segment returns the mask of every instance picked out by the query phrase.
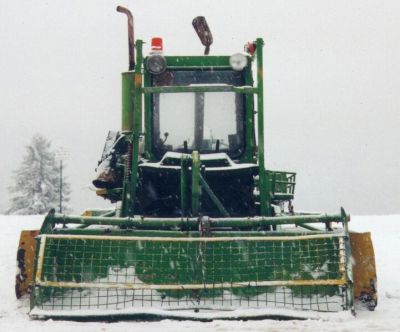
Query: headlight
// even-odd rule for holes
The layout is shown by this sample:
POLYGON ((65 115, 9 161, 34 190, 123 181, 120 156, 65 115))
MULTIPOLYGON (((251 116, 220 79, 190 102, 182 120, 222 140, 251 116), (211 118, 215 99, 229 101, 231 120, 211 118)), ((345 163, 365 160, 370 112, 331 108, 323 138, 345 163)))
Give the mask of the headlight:
POLYGON ((236 53, 231 56, 229 61, 231 66, 233 70, 238 71, 242 70, 247 66, 247 62, 248 64, 247 58, 244 54, 240 53, 236 53))
POLYGON ((166 69, 167 65, 166 60, 162 55, 156 54, 155 55, 151 55, 147 60, 146 65, 147 70, 152 74, 158 75, 159 74, 163 73, 166 69))

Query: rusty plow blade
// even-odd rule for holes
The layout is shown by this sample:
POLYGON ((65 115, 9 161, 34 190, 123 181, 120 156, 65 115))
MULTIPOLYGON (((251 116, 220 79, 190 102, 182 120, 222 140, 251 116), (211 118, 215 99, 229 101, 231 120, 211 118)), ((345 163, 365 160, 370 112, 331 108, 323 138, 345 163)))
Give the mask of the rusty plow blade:
POLYGON ((354 297, 355 303, 367 308, 372 311, 377 305, 377 281, 375 259, 374 251, 370 232, 360 233, 350 232, 350 242, 353 260, 353 267, 354 297))
POLYGON ((32 283, 32 278, 34 267, 34 261, 36 245, 35 242, 35 237, 39 234, 39 230, 25 230, 21 232, 19 244, 17 252, 17 268, 15 288, 16 296, 18 298, 20 298, 24 295, 30 292, 30 287, 32 283))

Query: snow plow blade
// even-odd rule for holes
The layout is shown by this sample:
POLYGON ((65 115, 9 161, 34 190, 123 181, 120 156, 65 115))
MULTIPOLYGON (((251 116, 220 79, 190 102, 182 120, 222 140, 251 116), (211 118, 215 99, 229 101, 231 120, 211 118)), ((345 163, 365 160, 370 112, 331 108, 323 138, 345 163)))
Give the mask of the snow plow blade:
POLYGON ((370 233, 360 233, 350 232, 350 241, 353 260, 354 295, 354 299, 367 308, 372 311, 377 305, 377 281, 374 251, 370 233))
POLYGON ((342 228, 332 231, 301 231, 295 228, 290 231, 275 232, 259 231, 260 227, 273 223, 302 225, 304 221, 323 223, 342 220, 342 216, 319 215, 309 216, 234 218, 217 218, 204 220, 196 218, 129 218, 77 216, 65 216, 49 214, 37 239, 37 261, 34 276, 34 288, 30 315, 35 318, 58 317, 78 319, 83 316, 92 317, 124 317, 151 316, 201 319, 213 319, 226 316, 239 318, 253 316, 285 316, 305 318, 304 312, 309 312, 311 317, 316 313, 352 310, 352 280, 350 244, 346 229, 342 228), (61 228, 57 224, 67 225, 61 228))
POLYGON ((32 283, 32 277, 34 268, 35 248, 36 248, 35 237, 39 234, 39 230, 25 230, 21 232, 17 253, 17 268, 15 288, 16 297, 19 298, 26 294, 30 291, 30 287, 32 283))

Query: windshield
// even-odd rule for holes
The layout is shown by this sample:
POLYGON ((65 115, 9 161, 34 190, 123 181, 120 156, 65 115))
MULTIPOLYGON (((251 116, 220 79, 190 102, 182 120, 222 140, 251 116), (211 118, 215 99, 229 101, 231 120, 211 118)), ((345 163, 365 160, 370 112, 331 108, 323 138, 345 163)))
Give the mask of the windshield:
MULTIPOLYGON (((153 146, 158 157, 162 157, 166 151, 173 151, 189 153, 195 149, 203 153, 220 152, 226 152, 232 156, 239 156, 243 150, 244 135, 243 130, 243 94, 231 92, 205 92, 191 93, 163 93, 153 94, 153 146)), ((153 81, 153 85, 157 86, 174 85, 197 85, 212 84, 243 85, 241 75, 233 71, 171 71, 153 81)))

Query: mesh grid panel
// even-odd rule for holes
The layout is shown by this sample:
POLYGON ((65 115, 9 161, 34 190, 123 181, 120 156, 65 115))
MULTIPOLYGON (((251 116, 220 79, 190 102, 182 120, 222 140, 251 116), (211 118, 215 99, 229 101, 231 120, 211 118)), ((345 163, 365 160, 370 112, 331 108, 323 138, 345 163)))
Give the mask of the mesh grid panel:
POLYGON ((165 309, 191 309, 195 308, 224 309, 276 307, 283 308, 324 311, 336 311, 347 309, 344 255, 344 238, 337 236, 304 237, 188 238, 145 238, 131 237, 57 236, 49 235, 42 237, 35 285, 34 304, 36 308, 48 310, 97 309, 118 309, 151 307, 165 309))

